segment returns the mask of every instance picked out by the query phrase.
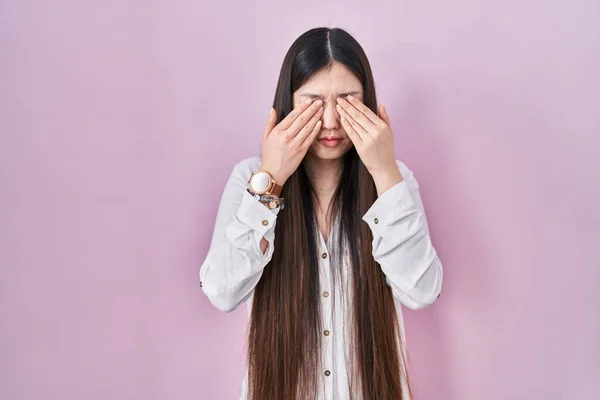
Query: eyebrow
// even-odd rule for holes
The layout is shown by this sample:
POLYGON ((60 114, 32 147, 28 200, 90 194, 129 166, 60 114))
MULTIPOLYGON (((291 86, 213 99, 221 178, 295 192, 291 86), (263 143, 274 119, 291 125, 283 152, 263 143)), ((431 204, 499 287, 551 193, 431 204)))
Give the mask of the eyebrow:
MULTIPOLYGON (((344 97, 350 95, 361 95, 362 93, 363 92, 359 91, 354 90, 356 91, 351 91, 343 93, 338 94, 337 97, 344 97)), ((302 93, 304 94, 300 94, 299 97, 306 97, 323 99, 323 96, 317 94, 307 93, 302 93)))

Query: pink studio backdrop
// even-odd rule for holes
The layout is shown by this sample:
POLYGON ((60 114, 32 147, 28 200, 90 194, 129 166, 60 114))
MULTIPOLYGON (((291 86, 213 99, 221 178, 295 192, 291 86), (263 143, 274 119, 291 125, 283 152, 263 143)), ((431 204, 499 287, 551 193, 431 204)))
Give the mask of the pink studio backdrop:
POLYGON ((364 46, 372 62, 380 98, 389 108, 397 138, 397 154, 418 174, 435 244, 445 267, 445 286, 439 301, 427 310, 406 313, 416 399, 483 400, 526 399, 597 399, 600 394, 599 239, 600 153, 600 5, 597 1, 397 2, 239 2, 235 5, 196 1, 51 2, 31 0, 0 3, 0 398, 9 400, 116 399, 155 400, 180 399, 237 399, 244 352, 245 306, 229 315, 215 310, 199 289, 197 273, 208 247, 220 195, 233 164, 257 153, 284 52, 301 32, 318 25, 346 27, 364 46))

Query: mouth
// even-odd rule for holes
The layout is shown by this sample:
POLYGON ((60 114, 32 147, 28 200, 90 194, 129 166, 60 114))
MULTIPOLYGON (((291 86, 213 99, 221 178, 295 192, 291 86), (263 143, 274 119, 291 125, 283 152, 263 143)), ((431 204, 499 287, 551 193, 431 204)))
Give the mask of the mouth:
POLYGON ((332 147, 336 146, 341 142, 341 138, 337 137, 323 137, 325 138, 320 138, 318 141, 322 144, 328 147, 332 147))

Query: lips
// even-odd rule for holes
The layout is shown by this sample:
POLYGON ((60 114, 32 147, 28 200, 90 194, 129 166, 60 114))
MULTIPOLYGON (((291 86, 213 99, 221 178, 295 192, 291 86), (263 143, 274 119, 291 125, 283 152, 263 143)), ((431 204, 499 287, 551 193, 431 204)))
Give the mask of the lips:
POLYGON ((319 139, 319 143, 324 146, 329 147, 331 148, 336 147, 341 144, 341 138, 337 137, 326 137, 319 139))

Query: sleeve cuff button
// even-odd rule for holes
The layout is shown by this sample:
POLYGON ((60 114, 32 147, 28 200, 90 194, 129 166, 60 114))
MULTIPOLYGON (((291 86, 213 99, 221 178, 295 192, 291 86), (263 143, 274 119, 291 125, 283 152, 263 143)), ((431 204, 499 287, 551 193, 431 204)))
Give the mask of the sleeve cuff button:
POLYGON ((378 218, 374 218, 374 223, 377 224, 378 224, 379 221, 378 218))

